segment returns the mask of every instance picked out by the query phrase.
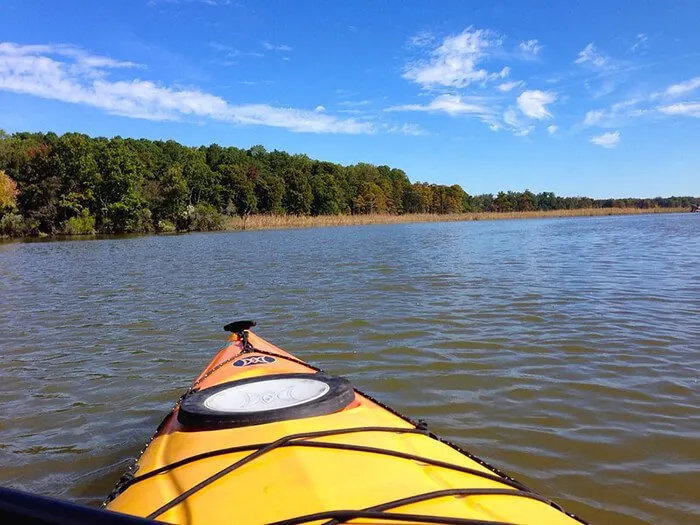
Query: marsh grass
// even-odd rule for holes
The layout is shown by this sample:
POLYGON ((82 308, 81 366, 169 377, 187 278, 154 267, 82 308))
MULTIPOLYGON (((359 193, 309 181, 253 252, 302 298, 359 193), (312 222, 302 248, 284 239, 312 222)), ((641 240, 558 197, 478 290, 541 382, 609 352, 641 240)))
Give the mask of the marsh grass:
POLYGON ((657 213, 673 213, 689 211, 684 208, 588 208, 584 209, 542 211, 461 213, 457 214, 412 214, 396 215, 380 214, 358 215, 301 216, 287 215, 250 215, 245 221, 239 217, 226 217, 223 223, 223 230, 251 230, 342 226, 381 224, 392 224, 422 222, 445 222, 514 219, 603 216, 612 215, 633 215, 657 213))

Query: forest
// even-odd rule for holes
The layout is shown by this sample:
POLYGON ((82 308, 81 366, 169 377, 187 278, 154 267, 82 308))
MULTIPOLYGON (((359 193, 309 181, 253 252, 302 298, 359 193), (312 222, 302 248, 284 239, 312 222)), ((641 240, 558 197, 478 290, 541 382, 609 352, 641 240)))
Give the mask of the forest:
POLYGON ((700 200, 692 197, 597 199, 585 197, 560 197, 551 192, 502 191, 497 194, 471 195, 458 185, 451 186, 411 181, 401 169, 362 163, 346 166, 276 150, 268 152, 261 144, 245 149, 216 145, 188 147, 175 142, 141 139, 92 137, 77 133, 6 133, 0 130, 0 236, 112 233, 194 231, 221 229, 227 216, 237 215, 245 218, 251 214, 294 215, 389 214, 442 214, 623 207, 689 207, 700 200))

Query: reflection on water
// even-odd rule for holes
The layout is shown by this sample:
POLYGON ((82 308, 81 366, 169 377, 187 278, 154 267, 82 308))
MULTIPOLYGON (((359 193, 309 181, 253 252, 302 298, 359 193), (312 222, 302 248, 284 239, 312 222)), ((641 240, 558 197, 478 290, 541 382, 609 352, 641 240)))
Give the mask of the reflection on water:
POLYGON ((221 325, 235 318, 257 318, 260 335, 331 372, 348 376, 356 385, 411 416, 426 419, 433 428, 595 523, 687 523, 700 514, 700 228, 697 216, 671 215, 403 225, 107 239, 74 242, 0 243, 0 466, 0 483, 95 505, 109 492, 128 459, 138 453, 166 411, 224 341, 221 325))

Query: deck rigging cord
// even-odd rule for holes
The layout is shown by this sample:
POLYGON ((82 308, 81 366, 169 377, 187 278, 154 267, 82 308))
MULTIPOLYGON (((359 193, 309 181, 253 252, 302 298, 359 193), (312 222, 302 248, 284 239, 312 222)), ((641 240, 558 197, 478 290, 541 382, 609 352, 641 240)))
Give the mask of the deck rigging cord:
MULTIPOLYGON (((417 422, 410 419, 355 388, 357 393, 378 404, 403 420, 412 424, 415 428, 371 427, 356 427, 289 435, 272 442, 225 448, 194 455, 138 476, 127 477, 119 487, 119 494, 137 483, 191 463, 216 456, 244 452, 251 453, 216 472, 150 513, 146 518, 154 519, 183 502, 193 494, 258 458, 279 448, 294 447, 320 448, 359 452, 389 456, 466 473, 503 484, 509 488, 467 489, 450 489, 415 495, 363 509, 328 511, 291 518, 277 522, 273 525, 296 525, 328 518, 327 525, 333 525, 360 518, 366 518, 378 520, 466 525, 510 525, 502 522, 438 516, 385 512, 391 509, 427 500, 451 496, 460 497, 498 495, 520 497, 537 500, 547 504, 584 524, 584 520, 563 510, 558 504, 539 495, 521 483, 457 446, 428 431, 426 422, 421 420, 417 422), (319 438, 354 433, 359 432, 386 432, 424 435, 445 443, 488 469, 491 473, 419 456, 381 448, 311 440, 319 438)), ((241 350, 233 356, 223 361, 200 377, 182 396, 168 417, 173 414, 182 401, 190 394, 199 390, 198 384, 225 365, 247 353, 262 354, 289 361, 318 372, 323 370, 295 358, 255 348, 250 342, 247 329, 255 325, 248 322, 241 322, 240 330, 233 331, 236 335, 241 350)))

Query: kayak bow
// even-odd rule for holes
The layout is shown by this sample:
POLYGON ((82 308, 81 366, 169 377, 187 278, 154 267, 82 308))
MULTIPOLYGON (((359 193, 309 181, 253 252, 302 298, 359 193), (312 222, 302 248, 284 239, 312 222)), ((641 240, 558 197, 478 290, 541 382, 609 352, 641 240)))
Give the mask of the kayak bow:
POLYGON ((366 523, 534 524, 571 524, 584 522, 480 459, 428 431, 423 422, 416 423, 353 388, 346 379, 328 375, 248 331, 256 323, 242 321, 225 326, 232 333, 228 345, 221 350, 166 417, 134 466, 122 477, 104 505, 111 510, 172 523, 205 524, 219 523, 260 524, 342 523, 350 521, 366 523))

